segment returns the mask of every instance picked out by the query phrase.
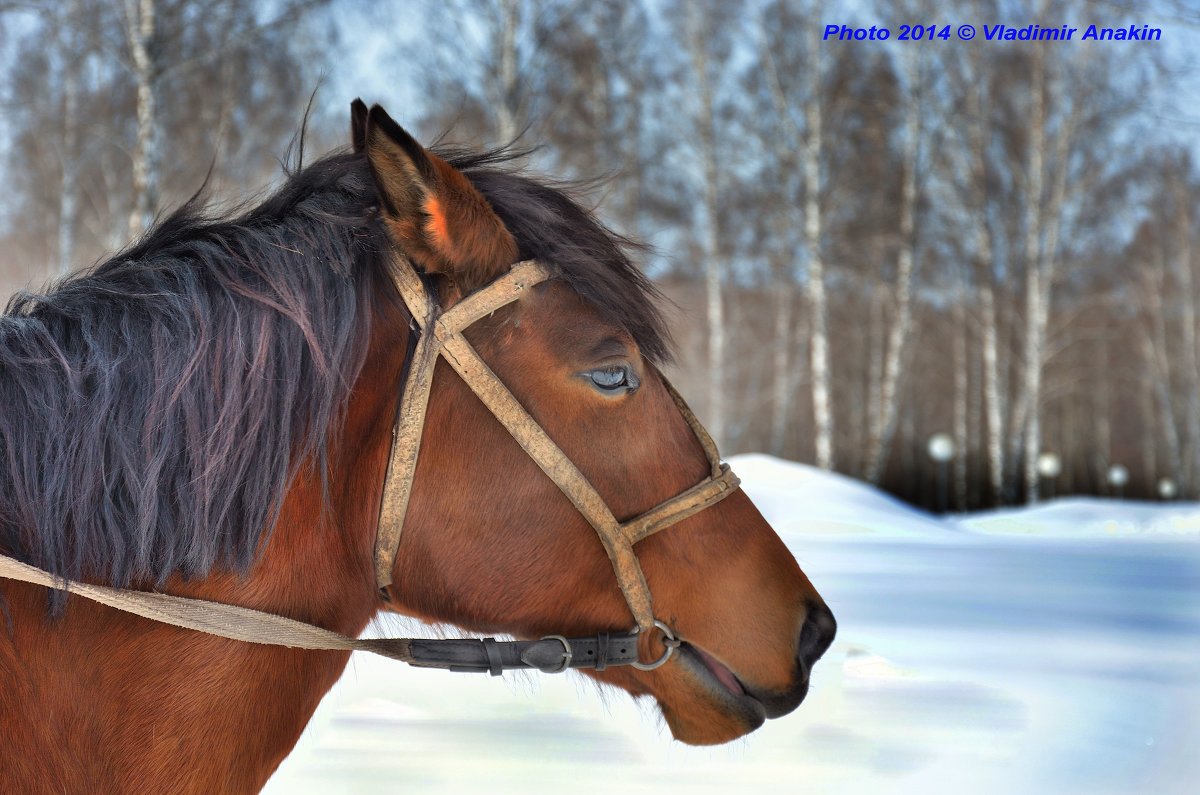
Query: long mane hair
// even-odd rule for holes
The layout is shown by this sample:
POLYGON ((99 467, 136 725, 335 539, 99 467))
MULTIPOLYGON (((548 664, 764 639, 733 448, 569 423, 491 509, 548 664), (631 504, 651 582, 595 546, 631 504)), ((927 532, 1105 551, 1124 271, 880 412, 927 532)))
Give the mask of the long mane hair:
MULTIPOLYGON (((326 473, 325 451, 338 426, 366 355, 375 289, 390 245, 377 215, 375 187, 364 156, 338 152, 288 176, 282 187, 259 206, 221 218, 195 200, 168 217, 128 250, 43 294, 19 293, 0 319, 0 550, 68 579, 88 577, 119 587, 138 581, 161 583, 174 574, 201 578, 217 567, 245 571, 254 560, 295 476, 306 461, 326 473)), ((669 358, 670 343, 654 288, 629 259, 630 242, 608 229, 566 191, 517 173, 504 150, 481 154, 445 151, 444 156, 479 188, 516 238, 523 258, 540 258, 610 320, 627 328, 651 361, 669 358)))

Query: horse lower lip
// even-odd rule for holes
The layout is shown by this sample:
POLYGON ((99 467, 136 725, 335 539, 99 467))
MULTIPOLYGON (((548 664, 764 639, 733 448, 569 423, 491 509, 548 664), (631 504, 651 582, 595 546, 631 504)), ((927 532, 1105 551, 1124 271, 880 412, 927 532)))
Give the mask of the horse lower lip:
POLYGON ((704 664, 714 677, 720 683, 735 696, 746 696, 745 690, 732 671, 698 646, 690 645, 691 649, 704 664))

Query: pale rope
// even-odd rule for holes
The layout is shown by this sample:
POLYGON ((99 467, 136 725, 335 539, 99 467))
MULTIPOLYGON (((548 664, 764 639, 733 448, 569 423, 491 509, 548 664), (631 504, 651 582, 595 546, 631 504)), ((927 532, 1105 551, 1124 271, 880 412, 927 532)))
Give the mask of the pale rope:
POLYGON ((0 556, 0 577, 53 588, 59 588, 113 608, 161 623, 244 642, 295 648, 325 650, 370 651, 406 662, 414 662, 409 650, 410 639, 354 639, 333 631, 280 616, 234 605, 157 593, 114 588, 61 579, 45 571, 6 556, 0 556))

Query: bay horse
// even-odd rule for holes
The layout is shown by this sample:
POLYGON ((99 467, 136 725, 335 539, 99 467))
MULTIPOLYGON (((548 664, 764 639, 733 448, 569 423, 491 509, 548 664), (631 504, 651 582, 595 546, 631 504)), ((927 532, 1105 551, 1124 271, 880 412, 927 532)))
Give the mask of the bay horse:
MULTIPOLYGON (((394 456, 393 424, 419 348, 442 327, 422 329, 391 274, 407 266, 434 306, 452 310, 513 279, 518 260, 536 260, 543 276, 461 332, 557 451, 574 466, 616 518, 636 517, 717 476, 715 456, 659 371, 672 352, 656 289, 631 263, 628 246, 564 191, 521 174, 505 154, 425 149, 377 107, 353 104, 352 147, 289 174, 281 188, 256 207, 221 218, 190 202, 121 254, 41 295, 17 294, 0 322, 0 555, 54 577, 59 589, 0 578, 0 792, 253 792, 264 786, 347 663, 350 652, 261 646, 154 621, 67 594, 71 582, 199 599, 266 612, 354 638, 380 610, 516 638, 603 634, 645 625, 618 564, 577 504, 444 359, 432 364, 419 449, 399 527, 379 518, 394 456), (394 555, 377 578, 377 540, 402 531, 394 555)), ((785 546, 739 488, 641 541, 634 560, 658 628, 633 637, 635 658, 667 664, 584 668, 598 681, 656 700, 674 737, 692 744, 725 743, 795 709, 806 695, 811 667, 833 640, 834 618, 785 546)))

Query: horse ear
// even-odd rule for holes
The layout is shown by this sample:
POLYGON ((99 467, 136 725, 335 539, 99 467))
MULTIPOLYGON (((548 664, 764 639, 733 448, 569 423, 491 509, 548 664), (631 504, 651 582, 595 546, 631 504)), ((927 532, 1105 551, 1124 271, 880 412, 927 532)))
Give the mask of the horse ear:
POLYGON ((351 105, 351 140, 353 153, 364 153, 366 146, 366 135, 368 115, 368 108, 360 98, 356 98, 351 105))
POLYGON ((380 106, 374 105, 369 112, 365 129, 365 151, 379 191, 386 225, 395 242, 425 271, 447 275, 462 295, 501 276, 517 260, 518 248, 515 240, 483 196, 462 173, 423 147, 388 116, 380 106))

